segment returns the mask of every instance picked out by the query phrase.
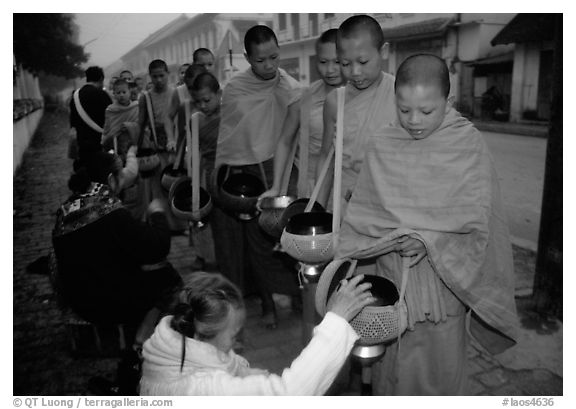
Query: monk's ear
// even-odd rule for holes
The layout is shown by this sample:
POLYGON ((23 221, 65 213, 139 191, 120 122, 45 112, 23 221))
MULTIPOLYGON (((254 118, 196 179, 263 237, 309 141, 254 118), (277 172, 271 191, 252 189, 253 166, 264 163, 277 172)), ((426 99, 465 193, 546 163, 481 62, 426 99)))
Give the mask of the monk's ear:
POLYGON ((247 62, 250 63, 249 57, 247 53, 245 53, 243 54, 247 62))
POLYGON ((389 49, 389 43, 387 42, 385 42, 380 49, 379 52, 382 59, 388 59, 389 49))

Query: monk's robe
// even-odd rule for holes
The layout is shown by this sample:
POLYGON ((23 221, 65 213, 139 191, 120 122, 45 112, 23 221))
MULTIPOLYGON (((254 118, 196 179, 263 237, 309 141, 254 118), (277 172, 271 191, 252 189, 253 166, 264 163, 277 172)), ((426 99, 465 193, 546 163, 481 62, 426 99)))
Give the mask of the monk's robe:
POLYGON ((206 187, 215 165, 216 149, 218 138, 218 133, 220 122, 220 114, 215 114, 209 117, 202 116, 199 126, 199 147, 201 158, 201 167, 203 186, 206 187))
MULTIPOLYGON (((158 151, 158 156, 160 160, 160 165, 153 175, 143 180, 142 184, 144 188, 143 199, 148 202, 155 198, 168 200, 168 193, 162 188, 161 181, 161 174, 163 169, 167 166, 173 164, 174 153, 167 151, 167 136, 164 123, 170 104, 171 97, 174 89, 169 85, 164 92, 158 93, 154 89, 147 91, 151 100, 153 120, 156 136, 156 147, 158 151)), ((187 221, 176 217, 170 208, 166 214, 171 230, 175 232, 184 232, 188 226, 187 221)), ((151 131, 145 138, 144 147, 154 147, 154 137, 151 131)), ((140 106, 147 110, 147 104, 141 99, 145 96, 141 96, 140 106)), ((146 115, 151 115, 148 111, 146 115)))
MULTIPOLYGON (((216 168, 223 164, 234 166, 234 171, 246 172, 265 179, 266 186, 271 186, 273 179, 273 157, 288 110, 288 106, 296 101, 300 94, 300 84, 280 68, 274 79, 265 81, 255 76, 251 68, 234 76, 224 88, 220 113, 221 117, 216 152, 216 168)), ((221 272, 239 286, 245 294, 254 291, 260 295, 263 301, 263 309, 269 311, 272 307, 271 293, 298 294, 297 275, 294 268, 294 260, 285 254, 274 250, 275 240, 263 232, 258 223, 258 217, 248 221, 240 221, 233 215, 215 205, 211 217, 213 230, 216 255, 221 272)), ((293 172, 293 184, 295 184, 297 172, 293 172)))
MULTIPOLYGON (((201 174, 201 186, 208 190, 208 182, 214 167, 216 147, 220 117, 218 113, 209 117, 201 116, 199 127, 199 145, 201 164, 200 172, 201 174)), ((209 265, 214 266, 216 262, 215 250, 212 227, 213 223, 210 216, 202 227, 193 224, 192 231, 192 239, 195 245, 198 255, 209 265)))
POLYGON ((300 89, 300 84, 294 79, 281 69, 274 79, 265 81, 257 77, 249 67, 247 70, 234 76, 226 86, 223 91, 221 111, 221 121, 217 146, 216 167, 221 164, 236 165, 245 165, 261 163, 273 157, 287 112, 288 105, 293 102, 300 89))
MULTIPOLYGON (((375 134, 381 128, 391 123, 396 117, 394 87, 394 77, 389 74, 382 72, 382 76, 378 85, 371 89, 359 92, 352 89, 353 85, 347 84, 344 112, 343 154, 342 161, 342 215, 353 191, 363 160, 366 149, 366 144, 370 136, 375 134), (350 97, 351 93, 356 95, 350 97)), ((328 207, 332 209, 332 195, 330 195, 328 207)))
POLYGON ((105 113, 105 120, 102 137, 102 145, 108 150, 114 146, 114 138, 116 138, 118 145, 118 150, 117 154, 124 157, 130 144, 134 144, 138 141, 130 139, 130 135, 126 128, 126 123, 138 123, 138 118, 139 110, 137 101, 133 101, 127 106, 121 105, 115 102, 107 107, 105 113))
POLYGON ((408 329, 401 340, 400 357, 396 345, 389 347, 383 359, 373 366, 374 391, 379 394, 416 395, 454 395, 466 393, 466 310, 470 316, 470 332, 489 352, 498 353, 515 344, 517 319, 514 297, 514 275, 511 245, 497 179, 492 159, 481 135, 470 122, 451 109, 438 129, 425 139, 415 140, 402 128, 395 126, 382 129, 370 138, 361 172, 343 220, 337 256, 376 260, 375 273, 391 280, 400 288, 401 278, 401 257, 389 247, 395 243, 389 237, 399 230, 422 241, 426 247, 427 257, 410 269, 405 299, 408 310, 408 329))

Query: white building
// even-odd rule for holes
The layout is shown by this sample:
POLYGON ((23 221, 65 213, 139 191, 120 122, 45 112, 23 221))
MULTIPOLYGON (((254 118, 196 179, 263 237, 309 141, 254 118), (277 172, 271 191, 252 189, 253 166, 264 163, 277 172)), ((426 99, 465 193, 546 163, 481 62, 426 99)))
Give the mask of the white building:
POLYGON ((513 63, 510 109, 510 121, 517 122, 524 120, 549 120, 551 108, 554 52, 556 45, 554 41, 555 29, 561 29, 562 14, 542 14, 519 14, 493 38, 492 43, 496 45, 503 44, 514 44, 513 63))
POLYGON ((246 31, 251 27, 257 24, 271 25, 271 14, 263 13, 205 13, 189 18, 184 14, 149 36, 145 40, 121 57, 120 61, 116 62, 106 69, 108 78, 119 74, 124 69, 131 70, 135 77, 139 76, 148 79, 148 64, 155 59, 162 59, 168 64, 170 75, 169 80, 172 84, 177 81, 178 67, 184 63, 191 63, 194 50, 201 48, 208 48, 214 53, 216 61, 215 68, 216 75, 222 86, 233 72, 230 63, 237 70, 245 69, 248 65, 243 56, 243 38, 246 31))

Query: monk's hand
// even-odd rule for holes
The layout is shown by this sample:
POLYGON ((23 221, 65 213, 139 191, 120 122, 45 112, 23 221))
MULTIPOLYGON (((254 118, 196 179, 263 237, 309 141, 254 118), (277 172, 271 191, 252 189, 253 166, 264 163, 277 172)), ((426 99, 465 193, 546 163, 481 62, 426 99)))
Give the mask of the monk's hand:
POLYGON ((396 250, 401 257, 411 257, 412 259, 410 264, 410 268, 411 267, 417 264, 426 256, 427 252, 423 242, 415 238, 407 236, 401 236, 397 241, 396 250))
POLYGON ((369 290, 372 286, 369 282, 359 284, 365 275, 359 275, 348 279, 341 280, 339 285, 330 298, 326 309, 336 314, 349 321, 355 317, 364 307, 372 303, 376 300, 371 294, 369 290))
POLYGON ((166 145, 167 151, 172 152, 174 152, 176 149, 176 142, 172 140, 168 140, 166 145))
POLYGON ((256 205, 257 209, 261 211, 262 210, 260 206, 263 199, 267 197, 274 197, 279 195, 279 190, 273 187, 263 193, 258 197, 256 205))
POLYGON ((135 145, 130 145, 127 152, 127 157, 128 155, 132 155, 136 156, 138 151, 138 147, 135 145))

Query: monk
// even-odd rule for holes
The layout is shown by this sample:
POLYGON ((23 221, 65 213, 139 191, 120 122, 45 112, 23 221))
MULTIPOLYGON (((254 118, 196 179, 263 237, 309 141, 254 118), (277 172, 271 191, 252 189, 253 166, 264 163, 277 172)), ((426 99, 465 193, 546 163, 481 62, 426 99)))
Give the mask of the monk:
POLYGON ((489 352, 498 353, 515 344, 517 321, 514 293, 512 252, 495 170, 484 140, 474 125, 451 108, 449 73, 444 59, 426 54, 409 57, 399 67, 395 82, 397 119, 373 135, 367 143, 366 155, 354 191, 343 220, 337 258, 350 257, 360 259, 376 258, 376 274, 391 280, 400 289, 403 273, 407 274, 406 297, 408 329, 397 344, 389 345, 383 358, 372 367, 374 393, 385 395, 467 395, 467 360, 468 330, 489 352), (409 267, 403 271, 403 258, 410 258, 409 267))
POLYGON ((298 197, 310 197, 315 181, 316 169, 322 143, 323 127, 323 108, 326 97, 333 89, 342 85, 343 81, 336 51, 336 45, 337 29, 330 29, 321 34, 316 43, 316 68, 321 78, 311 84, 309 88, 303 91, 301 100, 291 105, 283 129, 274 158, 274 179, 272 188, 262 194, 260 198, 277 196, 282 188, 281 184, 286 172, 291 171, 290 152, 294 144, 299 142, 299 148, 297 158, 299 172, 298 187, 298 197), (299 130, 300 141, 294 141, 299 130))
POLYGON ((176 86, 170 98, 170 103, 164 121, 164 127, 167 137, 167 145, 170 150, 177 150, 186 139, 184 105, 192 99, 190 90, 193 82, 197 75, 206 71, 204 67, 194 64, 187 64, 186 69, 183 74, 182 79, 182 84, 176 86))
POLYGON ((107 149, 113 148, 116 154, 120 156, 125 163, 127 150, 130 145, 135 145, 137 141, 131 139, 126 129, 126 123, 138 123, 139 108, 137 101, 131 101, 130 96, 129 83, 125 80, 121 78, 114 83, 113 87, 114 103, 107 107, 105 113, 105 119, 102 137, 102 145, 107 149))
MULTIPOLYGON (((352 193, 366 148, 366 141, 377 129, 390 122, 395 117, 393 84, 394 77, 382 71, 382 59, 387 47, 385 43, 381 27, 375 19, 366 15, 355 15, 344 21, 338 29, 336 45, 342 75, 347 82, 345 94, 342 177, 342 208, 344 208, 352 193)), ((323 139, 316 170, 317 177, 322 165, 326 159, 334 140, 335 132, 337 102, 335 92, 331 92, 327 97, 324 106, 324 116, 323 139)), ((333 166, 328 173, 317 200, 323 205, 328 204, 333 175, 333 166)))
MULTIPOLYGON (((216 168, 225 165, 235 172, 239 171, 253 174, 263 180, 264 184, 271 185, 273 176, 273 157, 288 110, 288 106, 298 99, 300 84, 279 67, 280 51, 275 33, 268 26, 257 25, 248 30, 244 38, 245 56, 251 67, 232 78, 223 90, 220 123, 215 162, 216 168)), ((213 216, 214 239, 216 244, 216 256, 223 273, 247 293, 247 287, 256 290, 262 300, 263 315, 262 322, 269 327, 276 327, 277 320, 272 292, 298 296, 297 276, 291 259, 287 256, 273 251, 275 241, 261 230, 256 218, 249 221, 241 221, 216 206, 213 216)))

